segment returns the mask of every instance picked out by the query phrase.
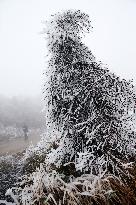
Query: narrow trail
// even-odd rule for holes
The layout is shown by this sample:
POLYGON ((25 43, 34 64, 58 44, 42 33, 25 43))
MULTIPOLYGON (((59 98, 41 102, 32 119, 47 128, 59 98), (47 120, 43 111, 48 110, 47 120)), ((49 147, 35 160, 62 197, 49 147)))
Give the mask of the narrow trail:
POLYGON ((40 133, 31 133, 30 135, 29 133, 28 140, 25 140, 23 136, 21 137, 15 138, 11 138, 8 140, 6 140, 2 142, 0 142, 0 156, 7 154, 13 154, 21 152, 27 147, 32 144, 34 145, 38 143, 37 142, 41 139, 40 133))

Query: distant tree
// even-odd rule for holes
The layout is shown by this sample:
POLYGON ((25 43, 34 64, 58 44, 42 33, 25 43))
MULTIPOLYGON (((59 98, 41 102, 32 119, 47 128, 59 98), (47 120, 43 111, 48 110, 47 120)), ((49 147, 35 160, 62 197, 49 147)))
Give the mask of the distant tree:
POLYGON ((48 125, 54 124, 54 130, 58 130, 60 133, 60 146, 58 148, 58 154, 54 159, 54 163, 58 166, 63 166, 65 163, 72 162, 76 163, 76 169, 85 172, 91 172, 98 174, 100 166, 104 170, 114 171, 114 166, 117 162, 116 158, 124 160, 133 155, 135 140, 135 136, 133 124, 135 104, 135 98, 134 87, 130 81, 122 80, 107 69, 102 67, 101 63, 97 63, 91 51, 81 42, 83 34, 84 33, 89 31, 91 27, 89 16, 79 11, 72 11, 70 10, 63 13, 55 14, 47 24, 47 30, 44 31, 47 33, 49 56, 48 67, 46 74, 46 79, 45 90, 47 116, 48 125), (80 167, 81 160, 83 166, 80 167))

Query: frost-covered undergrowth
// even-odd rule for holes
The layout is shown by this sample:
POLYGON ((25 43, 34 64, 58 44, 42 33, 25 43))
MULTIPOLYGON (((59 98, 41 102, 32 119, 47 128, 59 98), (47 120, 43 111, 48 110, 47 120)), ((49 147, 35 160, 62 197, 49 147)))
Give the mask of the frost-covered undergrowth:
POLYGON ((5 199, 9 200, 12 198, 10 197, 5 197, 5 194, 8 188, 12 188, 18 180, 22 173, 21 172, 21 168, 20 159, 22 156, 22 154, 18 154, 13 156, 11 155, 9 155, 0 157, 0 204, 2 203, 1 200, 5 200, 5 199))
POLYGON ((45 73, 45 84, 44 88, 47 131, 38 145, 27 150, 22 160, 23 166, 30 168, 30 172, 26 167, 21 181, 18 186, 8 190, 7 194, 12 196, 16 204, 29 205, 36 204, 45 205, 43 204, 54 205, 76 205, 83 204, 88 205, 92 204, 111 205, 115 204, 122 205, 136 205, 135 182, 136 176, 135 169, 136 144, 135 121, 135 101, 136 97, 133 84, 130 81, 122 80, 100 64, 98 64, 91 52, 81 41, 84 32, 88 32, 91 26, 89 16, 79 11, 68 11, 52 16, 50 21, 47 22, 47 26, 45 31, 47 38, 49 54, 49 59, 47 69, 45 73), (30 166, 31 161, 33 166, 30 166))
MULTIPOLYGON (((103 171, 103 165, 108 163, 108 161, 104 159, 98 162, 99 166, 99 173, 96 175, 90 172, 89 174, 78 174, 79 167, 84 167, 84 160, 81 160, 80 163, 75 164, 76 169, 74 174, 72 168, 74 167, 69 167, 71 175, 66 175, 61 172, 60 167, 56 167, 56 164, 50 163, 49 160, 51 153, 55 155, 53 148, 45 150, 45 146, 43 151, 43 145, 45 145, 42 140, 40 149, 40 142, 36 148, 30 147, 26 152, 22 160, 24 166, 28 159, 32 158, 34 161, 34 154, 39 154, 36 156, 44 156, 44 160, 40 164, 37 160, 37 169, 35 166, 35 170, 22 176, 21 181, 18 186, 12 188, 7 191, 6 195, 11 196, 14 200, 15 204, 19 205, 20 204, 24 205, 41 204, 41 205, 46 204, 52 205, 53 204, 58 205, 65 204, 69 205, 88 204, 106 204, 119 204, 123 205, 132 204, 132 205, 136 203, 135 186, 133 184, 136 179, 136 167, 134 172, 134 163, 124 163, 120 161, 116 158, 118 164, 113 165, 116 171, 118 169, 118 176, 116 176, 116 173, 111 174, 106 167, 103 171)), ((63 165, 64 167, 70 165, 68 163, 63 165)))

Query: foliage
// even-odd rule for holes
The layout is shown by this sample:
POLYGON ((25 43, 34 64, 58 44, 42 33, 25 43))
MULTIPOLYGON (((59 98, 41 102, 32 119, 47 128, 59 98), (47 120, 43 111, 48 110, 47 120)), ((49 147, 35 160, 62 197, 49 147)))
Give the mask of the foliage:
MULTIPOLYGON (((19 176, 21 175, 20 170, 20 166, 21 166, 19 162, 19 161, 22 156, 21 152, 20 154, 13 156, 10 155, 6 156, 0 157, 0 185, 1 183, 0 190, 0 197, 1 201, 3 199, 4 201, 5 197, 5 194, 8 188, 12 188, 18 180, 19 176)), ((11 198, 6 196, 7 200, 11 198)))
POLYGON ((57 173, 54 169, 51 173, 45 171, 45 169, 41 164, 39 169, 38 169, 29 176, 24 178, 21 183, 22 189, 19 195, 18 189, 9 190, 11 195, 15 197, 17 192, 17 204, 24 204, 29 205, 33 204, 38 205, 36 204, 44 205, 42 204, 55 205, 74 205, 83 204, 90 205, 90 204, 94 205, 98 204, 105 205, 129 205, 127 204, 136 205, 136 196, 135 192, 131 188, 131 183, 127 184, 122 183, 117 177, 110 175, 105 176, 99 175, 86 174, 79 177, 72 177, 68 183, 64 181, 64 175, 57 173))
POLYGON ((25 154, 22 160, 22 172, 24 175, 28 175, 36 171, 37 168, 39 168, 41 163, 43 164, 45 162, 46 154, 45 152, 41 150, 40 153, 38 151, 34 151, 26 157, 26 155, 25 157, 26 153, 25 154))
POLYGON ((75 163, 76 170, 86 173, 98 174, 100 167, 103 171, 107 170, 118 175, 118 171, 116 167, 118 159, 125 161, 132 155, 135 153, 135 140, 134 123, 135 117, 134 113, 135 105, 135 94, 133 84, 112 74, 107 68, 103 68, 102 65, 97 63, 94 57, 87 47, 82 43, 80 33, 84 31, 84 28, 89 29, 90 23, 88 16, 78 11, 69 11, 62 14, 54 15, 48 24, 49 31, 47 30, 48 45, 50 53, 50 58, 47 72, 45 76, 46 81, 45 86, 45 94, 48 126, 52 126, 54 123, 54 129, 60 132, 59 147, 49 154, 49 162, 55 163, 58 167, 70 162, 75 163), (81 32, 77 33, 77 29, 81 26, 81 32), (72 17, 72 22, 68 19, 72 17))

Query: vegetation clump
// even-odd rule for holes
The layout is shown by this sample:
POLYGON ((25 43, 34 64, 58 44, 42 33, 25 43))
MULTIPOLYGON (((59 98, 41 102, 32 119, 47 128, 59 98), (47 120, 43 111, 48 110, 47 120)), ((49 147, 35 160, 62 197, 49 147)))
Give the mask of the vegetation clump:
MULTIPOLYGON (((22 173, 20 172, 21 170, 20 168, 21 166, 19 162, 20 158, 22 157, 22 153, 19 154, 15 155, 11 156, 11 155, 0 157, 0 186, 1 184, 0 189, 0 200, 4 200, 5 198, 5 194, 7 190, 8 189, 14 187, 22 173)), ((7 196, 6 198, 7 200, 11 200, 11 197, 7 196)))

